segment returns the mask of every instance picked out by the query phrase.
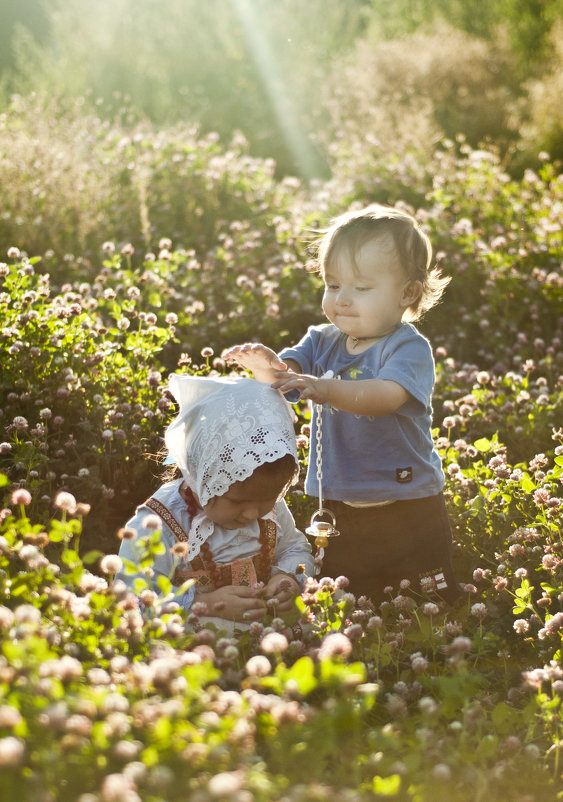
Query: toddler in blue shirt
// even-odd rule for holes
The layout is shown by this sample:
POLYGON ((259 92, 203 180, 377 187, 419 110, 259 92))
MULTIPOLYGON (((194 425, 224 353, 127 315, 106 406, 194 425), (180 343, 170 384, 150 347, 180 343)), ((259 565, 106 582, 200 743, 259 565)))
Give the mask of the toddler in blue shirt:
MULTIPOLYGON (((352 592, 380 599, 391 586, 395 592, 408 586, 416 593, 430 589, 451 601, 459 595, 451 561, 451 532, 442 492, 445 476, 431 437, 432 408, 431 399, 435 378, 433 354, 429 343, 412 324, 439 301, 450 279, 431 266, 432 252, 430 241, 412 216, 400 210, 376 204, 338 217, 321 238, 318 250, 319 267, 325 286, 321 308, 330 323, 311 327, 298 344, 277 354, 262 344, 249 343, 231 348, 224 355, 227 360, 253 372, 254 376, 287 394, 322 405, 322 439, 323 505, 334 513, 341 536, 330 540, 324 555, 322 573, 331 576, 345 575, 350 581, 352 592)), ((318 495, 316 460, 310 459, 305 492, 318 495)), ((315 455, 318 431, 314 415, 310 449, 315 455)))

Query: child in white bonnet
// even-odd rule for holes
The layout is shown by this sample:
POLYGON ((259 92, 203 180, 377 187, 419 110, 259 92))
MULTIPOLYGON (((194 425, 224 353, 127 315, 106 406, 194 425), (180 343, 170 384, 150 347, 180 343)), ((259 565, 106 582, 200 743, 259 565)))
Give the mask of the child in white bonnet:
POLYGON ((268 599, 272 601, 277 616, 291 612, 305 576, 314 573, 311 549, 305 537, 297 528, 283 497, 295 479, 298 469, 295 435, 289 406, 278 391, 252 379, 195 377, 184 375, 172 375, 169 387, 179 405, 179 414, 164 434, 170 460, 177 465, 182 477, 162 485, 136 512, 124 529, 135 532, 133 537, 122 541, 120 555, 126 563, 120 576, 131 588, 143 574, 140 565, 144 549, 140 539, 154 532, 154 513, 159 516, 163 552, 156 557, 149 580, 152 587, 158 589, 158 576, 166 576, 178 588, 189 579, 194 579, 192 586, 177 595, 176 600, 187 611, 196 601, 205 602, 209 615, 243 624, 261 620, 266 615, 268 599))

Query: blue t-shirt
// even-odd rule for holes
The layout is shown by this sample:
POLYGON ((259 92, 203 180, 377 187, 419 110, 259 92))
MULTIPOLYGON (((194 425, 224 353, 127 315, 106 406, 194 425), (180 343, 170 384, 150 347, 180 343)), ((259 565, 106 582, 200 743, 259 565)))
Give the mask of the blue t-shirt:
MULTIPOLYGON (((410 398, 393 414, 379 417, 353 414, 324 405, 322 419, 322 489, 324 498, 343 501, 384 501, 421 498, 440 493, 444 484, 444 476, 439 455, 434 447, 431 432, 432 416, 431 397, 435 379, 434 362, 430 344, 411 324, 402 323, 397 329, 360 354, 354 355, 346 351, 346 335, 332 324, 313 326, 296 346, 284 349, 280 354, 281 358, 296 360, 303 373, 320 377, 331 371, 334 378, 346 381, 358 381, 375 378, 397 382, 410 394, 410 398)), ((316 464, 316 421, 313 415, 309 465, 305 486, 306 494, 318 496, 318 484, 316 464)))

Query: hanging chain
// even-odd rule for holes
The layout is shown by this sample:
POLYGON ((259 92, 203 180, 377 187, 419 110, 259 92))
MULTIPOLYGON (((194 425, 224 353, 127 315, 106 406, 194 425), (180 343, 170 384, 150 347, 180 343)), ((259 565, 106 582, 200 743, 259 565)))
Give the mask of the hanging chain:
POLYGON ((314 538, 318 550, 315 559, 316 566, 315 573, 319 573, 323 555, 330 538, 340 534, 335 527, 335 517, 332 511, 323 507, 323 491, 322 484, 323 480, 322 457, 322 415, 323 409, 322 404, 315 404, 313 410, 313 419, 316 425, 316 467, 318 483, 318 509, 312 516, 310 526, 305 530, 308 535, 314 538), (330 518, 331 522, 324 520, 317 520, 321 515, 330 518))
POLYGON ((318 485, 319 510, 323 510, 322 479, 323 481, 322 460, 322 404, 315 404, 316 422, 316 465, 318 485))

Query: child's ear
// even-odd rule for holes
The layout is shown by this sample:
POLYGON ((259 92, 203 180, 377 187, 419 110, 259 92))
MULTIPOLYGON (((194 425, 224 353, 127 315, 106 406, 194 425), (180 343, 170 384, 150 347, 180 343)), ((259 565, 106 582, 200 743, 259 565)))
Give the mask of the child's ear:
POLYGON ((405 285, 401 301, 401 304, 408 307, 415 303, 421 295, 423 290, 422 282, 418 280, 411 280, 405 285))

